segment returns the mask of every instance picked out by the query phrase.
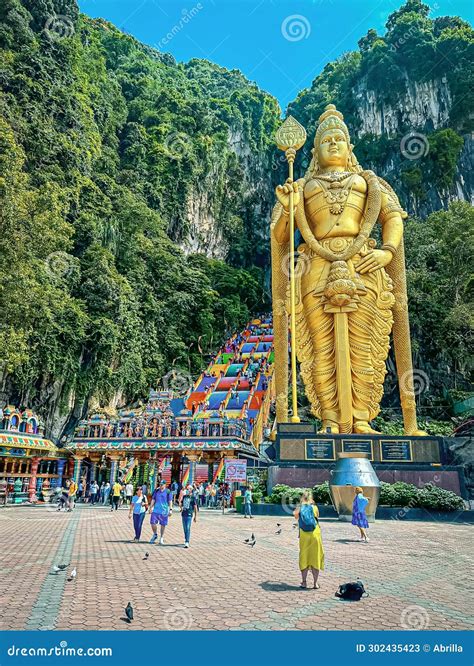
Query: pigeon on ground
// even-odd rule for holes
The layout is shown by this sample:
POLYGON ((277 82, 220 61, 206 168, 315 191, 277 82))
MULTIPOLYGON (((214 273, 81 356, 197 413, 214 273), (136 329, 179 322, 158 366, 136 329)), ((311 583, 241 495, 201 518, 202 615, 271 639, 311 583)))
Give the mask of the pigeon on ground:
POLYGON ((248 544, 252 547, 254 547, 256 543, 256 539, 253 540, 253 541, 248 544))
POLYGON ((71 573, 70 577, 68 579, 69 582, 75 579, 77 575, 77 571, 76 568, 74 568, 71 573))
POLYGON ((276 524, 277 527, 281 527, 281 524, 279 523, 276 524))
POLYGON ((279 529, 274 533, 278 535, 281 534, 282 530, 282 528, 279 529))
POLYGON ((58 566, 57 564, 57 568, 62 571, 66 569, 70 565, 68 564, 59 564, 58 566))
POLYGON ((146 552, 145 554, 145 558, 144 556, 143 560, 147 560, 149 557, 149 552, 146 552))
POLYGON ((134 618, 134 614, 132 605, 131 604, 129 601, 125 609, 125 613, 127 617, 128 622, 131 623, 131 622, 134 618))
POLYGON ((295 529, 298 525, 298 523, 293 523, 293 529, 295 529))
POLYGON ((53 568, 53 572, 57 575, 59 573, 60 569, 58 566, 54 565, 53 568))

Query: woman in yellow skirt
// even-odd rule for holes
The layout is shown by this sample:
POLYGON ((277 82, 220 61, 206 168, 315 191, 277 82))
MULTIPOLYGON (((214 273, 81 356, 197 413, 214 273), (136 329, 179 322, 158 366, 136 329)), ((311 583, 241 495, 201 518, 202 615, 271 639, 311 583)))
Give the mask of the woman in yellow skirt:
POLYGON ((301 588, 307 589, 307 576, 310 569, 312 573, 314 582, 313 589, 320 589, 318 582, 319 572, 324 569, 324 551, 322 543, 321 532, 318 519, 319 513, 317 506, 315 506, 311 491, 306 491, 302 494, 300 506, 294 512, 294 516, 298 520, 299 528, 299 566, 302 576, 301 588))

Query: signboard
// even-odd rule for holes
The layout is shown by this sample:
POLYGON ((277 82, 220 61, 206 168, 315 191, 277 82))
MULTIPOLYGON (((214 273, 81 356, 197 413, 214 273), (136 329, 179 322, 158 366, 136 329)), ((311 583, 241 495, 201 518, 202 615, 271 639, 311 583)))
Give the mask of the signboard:
POLYGON ((335 441, 332 439, 305 439, 305 456, 306 460, 328 460, 335 461, 335 441))
POLYGON ((412 462, 412 444, 411 440, 404 440, 398 439, 396 440, 380 440, 381 452, 381 462, 412 462))
POLYGON ((370 460, 373 460, 373 444, 371 440, 347 440, 343 439, 342 442, 342 452, 347 453, 359 453, 368 454, 370 460))
POLYGON ((247 473, 247 459, 225 459, 225 481, 228 482, 246 483, 247 473))

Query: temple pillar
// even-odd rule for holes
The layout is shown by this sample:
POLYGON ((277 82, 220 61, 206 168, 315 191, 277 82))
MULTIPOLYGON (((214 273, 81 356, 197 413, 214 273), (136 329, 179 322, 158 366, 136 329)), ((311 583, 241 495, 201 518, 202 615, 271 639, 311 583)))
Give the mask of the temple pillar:
POLYGON ((100 461, 100 455, 91 455, 90 458, 90 477, 89 479, 90 483, 91 483, 97 479, 97 466, 100 461))
POLYGON ((148 479, 148 487, 149 493, 153 493, 154 490, 158 483, 158 465, 157 460, 150 457, 149 462, 144 464, 148 464, 149 468, 148 479))
POLYGON ((57 483, 57 487, 62 487, 64 474, 66 463, 66 459, 58 459, 57 462, 57 472, 58 476, 57 483))
POLYGON ((109 483, 110 481, 111 487, 116 482, 119 465, 120 456, 109 456, 110 462, 111 463, 110 470, 109 483))
POLYGON ((189 472, 189 479, 188 483, 193 484, 196 478, 196 465, 200 457, 199 454, 193 453, 188 453, 187 456, 189 463, 190 467, 189 472))
POLYGON ((36 494, 36 489, 38 466, 39 466, 40 458, 35 456, 31 461, 30 474, 31 474, 29 482, 28 491, 28 500, 33 503, 38 501, 36 494))
POLYGON ((67 460, 67 477, 69 478, 73 478, 74 474, 74 464, 75 466, 74 455, 67 460))
POLYGON ((171 482, 175 481, 179 483, 180 481, 180 470, 181 456, 179 453, 175 452, 172 457, 171 466, 171 482))
POLYGON ((214 473, 214 467, 215 461, 219 459, 219 455, 213 452, 212 452, 205 454, 205 458, 207 462, 208 468, 208 482, 211 483, 213 479, 214 473))
POLYGON ((79 456, 75 455, 73 456, 74 464, 73 475, 73 479, 77 486, 79 486, 80 476, 83 457, 84 456, 79 456))

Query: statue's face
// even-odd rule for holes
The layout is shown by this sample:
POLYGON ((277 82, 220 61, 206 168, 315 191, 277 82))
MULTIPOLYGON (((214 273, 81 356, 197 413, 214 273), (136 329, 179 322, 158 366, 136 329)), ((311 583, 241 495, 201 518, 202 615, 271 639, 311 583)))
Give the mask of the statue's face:
POLYGON ((344 134, 340 129, 330 129, 323 133, 317 150, 318 162, 321 167, 338 166, 346 167, 348 162, 349 154, 349 147, 344 134))

